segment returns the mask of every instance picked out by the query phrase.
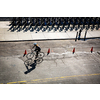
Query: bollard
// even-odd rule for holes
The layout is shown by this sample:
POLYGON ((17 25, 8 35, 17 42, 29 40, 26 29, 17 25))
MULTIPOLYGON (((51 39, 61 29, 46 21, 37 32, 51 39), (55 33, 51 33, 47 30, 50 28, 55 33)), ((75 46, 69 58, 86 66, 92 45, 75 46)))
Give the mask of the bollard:
POLYGON ((75 52, 75 47, 73 50, 73 55, 75 52))
POLYGON ((50 52, 50 49, 49 47, 47 54, 47 56, 50 52))
POLYGON ((87 32, 87 29, 86 29, 84 37, 84 41, 85 41, 87 32))
POLYGON ((91 54, 93 51, 93 46, 91 49, 91 54))
POLYGON ((75 41, 77 41, 78 33, 77 31, 75 41))
POLYGON ((27 51, 25 50, 23 57, 27 54, 27 51))

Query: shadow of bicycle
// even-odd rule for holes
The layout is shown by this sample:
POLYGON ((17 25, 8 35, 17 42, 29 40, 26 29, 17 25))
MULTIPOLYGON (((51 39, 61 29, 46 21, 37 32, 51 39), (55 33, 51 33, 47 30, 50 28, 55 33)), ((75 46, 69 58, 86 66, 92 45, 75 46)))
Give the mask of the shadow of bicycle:
POLYGON ((36 63, 34 63, 30 65, 30 68, 31 67, 33 67, 29 69, 28 67, 29 67, 29 66, 25 65, 27 69, 28 70, 24 72, 24 74, 28 74, 29 73, 36 68, 36 63))
POLYGON ((39 58, 39 59, 32 61, 32 59, 27 59, 24 63, 27 70, 27 71, 24 72, 24 74, 28 74, 29 73, 36 68, 36 65, 42 63, 43 59, 44 58, 39 58), (32 68, 29 68, 30 67, 32 68))

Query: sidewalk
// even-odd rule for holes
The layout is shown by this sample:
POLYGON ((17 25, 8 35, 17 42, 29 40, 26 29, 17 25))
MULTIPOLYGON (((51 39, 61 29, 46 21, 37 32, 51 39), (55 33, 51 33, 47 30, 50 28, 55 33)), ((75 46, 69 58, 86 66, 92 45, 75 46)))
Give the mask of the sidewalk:
MULTIPOLYGON (((10 24, 9 21, 1 21, 0 24, 0 41, 18 41, 22 40, 20 41, 25 40, 43 40, 58 39, 75 39, 76 37, 76 35, 77 31, 73 30, 74 31, 69 31, 69 30, 65 32, 66 31, 58 32, 60 31, 53 32, 53 30, 49 32, 45 31, 45 32, 40 31, 36 33, 36 31, 31 32, 29 29, 27 32, 23 32, 25 31, 23 30, 19 32, 16 31, 12 32, 9 30, 10 26, 8 25, 10 24)), ((100 38, 100 30, 92 30, 94 31, 88 30, 87 33, 86 38, 96 38, 96 37, 100 38)), ((81 33, 81 37, 79 38, 84 38, 85 32, 85 31, 84 29, 81 33)))

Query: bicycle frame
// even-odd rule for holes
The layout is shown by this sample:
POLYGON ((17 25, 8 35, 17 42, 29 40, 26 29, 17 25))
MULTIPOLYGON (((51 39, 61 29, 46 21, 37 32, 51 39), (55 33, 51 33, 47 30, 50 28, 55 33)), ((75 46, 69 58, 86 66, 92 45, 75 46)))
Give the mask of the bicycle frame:
POLYGON ((35 54, 36 56, 36 51, 32 50, 31 49, 31 54, 35 54))
MULTIPOLYGON (((29 53, 25 56, 28 58, 34 58, 32 57, 36 56, 36 51, 31 49, 31 53, 29 53)), ((40 52, 42 51, 38 52, 38 56, 39 58, 44 57, 44 52, 40 52), (41 55, 42 53, 42 57, 41 55)))
MULTIPOLYGON (((31 49, 31 53, 34 55, 36 55, 36 51, 31 49)), ((39 51, 39 53, 40 53, 40 52, 39 51)))

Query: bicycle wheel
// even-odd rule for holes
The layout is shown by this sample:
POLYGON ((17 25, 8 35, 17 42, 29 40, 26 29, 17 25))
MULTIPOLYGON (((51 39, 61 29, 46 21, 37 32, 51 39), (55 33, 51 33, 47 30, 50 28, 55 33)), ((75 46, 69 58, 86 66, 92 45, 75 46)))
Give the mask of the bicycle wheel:
POLYGON ((37 64, 41 63, 43 60, 42 58, 38 58, 36 61, 37 64))
POLYGON ((29 59, 24 62, 24 63, 26 66, 30 66, 32 63, 32 59, 29 59))
POLYGON ((45 56, 44 52, 39 52, 38 56, 39 58, 43 58, 45 56))
POLYGON ((25 56, 29 59, 34 57, 34 54, 32 53, 29 53, 25 56))

